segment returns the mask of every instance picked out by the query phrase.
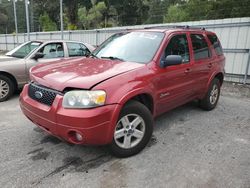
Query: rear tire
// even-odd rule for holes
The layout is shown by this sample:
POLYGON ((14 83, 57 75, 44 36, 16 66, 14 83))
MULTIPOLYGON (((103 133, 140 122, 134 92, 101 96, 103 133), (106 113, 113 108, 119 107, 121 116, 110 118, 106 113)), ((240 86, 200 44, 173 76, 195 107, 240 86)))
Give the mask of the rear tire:
POLYGON ((221 85, 220 81, 216 78, 214 78, 210 85, 207 93, 205 97, 201 100, 200 101, 200 107, 205 110, 209 111, 215 108, 218 102, 220 94, 220 89, 221 85))
POLYGON ((150 139, 152 135, 153 129, 153 118, 151 113, 147 107, 141 103, 136 101, 131 101, 123 107, 114 131, 114 135, 113 140, 110 146, 110 149, 113 154, 118 157, 128 157, 134 155, 138 153, 146 146, 150 139))
POLYGON ((0 75, 0 102, 2 102, 8 100, 10 96, 11 97, 13 94, 15 89, 14 84, 10 78, 6 76, 2 75, 0 75))

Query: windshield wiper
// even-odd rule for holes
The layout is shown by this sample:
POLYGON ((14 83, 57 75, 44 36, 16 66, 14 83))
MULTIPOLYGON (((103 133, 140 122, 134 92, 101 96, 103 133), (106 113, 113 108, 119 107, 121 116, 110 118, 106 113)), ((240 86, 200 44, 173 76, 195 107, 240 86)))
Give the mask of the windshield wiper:
POLYGON ((122 59, 117 57, 111 56, 107 56, 109 57, 101 57, 101 58, 114 60, 125 61, 122 59))

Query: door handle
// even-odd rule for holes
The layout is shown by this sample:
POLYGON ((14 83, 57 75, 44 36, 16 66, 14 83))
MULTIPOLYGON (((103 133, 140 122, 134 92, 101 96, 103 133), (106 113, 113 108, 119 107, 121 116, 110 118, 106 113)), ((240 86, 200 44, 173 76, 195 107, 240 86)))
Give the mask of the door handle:
POLYGON ((184 71, 184 73, 188 73, 192 71, 190 70, 192 69, 188 68, 184 71))
POLYGON ((209 63, 208 66, 208 68, 212 68, 213 64, 211 63, 209 63))

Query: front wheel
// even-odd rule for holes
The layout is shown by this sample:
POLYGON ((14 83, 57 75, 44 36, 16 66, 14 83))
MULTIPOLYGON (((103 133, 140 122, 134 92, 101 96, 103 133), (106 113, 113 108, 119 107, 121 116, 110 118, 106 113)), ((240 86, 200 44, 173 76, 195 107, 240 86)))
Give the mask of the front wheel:
POLYGON ((220 88, 221 86, 220 81, 216 78, 214 78, 210 85, 207 93, 205 97, 200 101, 200 105, 202 109, 207 110, 211 110, 215 108, 218 102, 220 94, 220 88))
POLYGON ((122 110, 115 128, 113 140, 110 146, 111 151, 115 156, 120 157, 128 157, 134 155, 138 153, 146 146, 150 139, 152 135, 153 129, 153 118, 150 112, 147 107, 139 102, 135 101, 132 101, 126 104, 122 110))
POLYGON ((12 95, 14 91, 14 85, 12 81, 7 77, 3 75, 0 75, 0 102, 6 101, 11 95, 12 97, 12 95))

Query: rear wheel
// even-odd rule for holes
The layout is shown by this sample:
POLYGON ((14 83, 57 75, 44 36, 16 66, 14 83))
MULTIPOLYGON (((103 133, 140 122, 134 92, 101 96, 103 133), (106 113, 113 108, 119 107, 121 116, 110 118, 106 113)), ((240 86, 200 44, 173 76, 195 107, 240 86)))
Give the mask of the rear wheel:
POLYGON ((9 97, 13 95, 14 89, 14 85, 11 79, 3 75, 0 75, 0 102, 6 101, 9 97))
POLYGON ((219 80, 216 78, 214 78, 214 79, 211 83, 209 87, 208 91, 206 95, 200 102, 200 106, 205 110, 211 110, 215 108, 218 102, 220 94, 220 89, 221 85, 219 80))
POLYGON ((138 153, 146 146, 150 139, 152 135, 153 127, 153 119, 151 114, 147 107, 140 103, 136 101, 132 101, 123 107, 114 131, 114 135, 112 143, 110 146, 111 151, 115 156, 120 157, 128 157, 134 155, 138 153))

